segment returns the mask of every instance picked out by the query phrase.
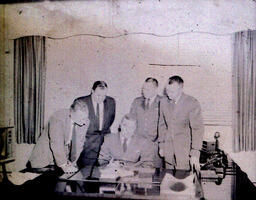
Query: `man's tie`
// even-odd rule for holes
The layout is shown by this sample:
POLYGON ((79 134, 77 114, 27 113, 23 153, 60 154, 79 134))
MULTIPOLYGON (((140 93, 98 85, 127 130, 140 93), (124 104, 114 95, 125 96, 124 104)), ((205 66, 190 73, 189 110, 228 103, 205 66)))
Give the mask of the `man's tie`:
POLYGON ((98 129, 100 129, 100 124, 99 119, 100 121, 99 107, 99 103, 97 103, 96 110, 97 124, 98 129))
POLYGON ((126 152, 127 148, 127 138, 124 138, 123 145, 123 152, 126 152))
POLYGON ((76 127, 77 126, 73 125, 72 132, 71 146, 70 153, 70 160, 71 162, 75 161, 76 157, 76 152, 77 154, 76 149, 76 141, 77 143, 76 138, 76 127))
POLYGON ((150 99, 148 98, 147 97, 145 107, 147 111, 149 109, 149 105, 150 99))

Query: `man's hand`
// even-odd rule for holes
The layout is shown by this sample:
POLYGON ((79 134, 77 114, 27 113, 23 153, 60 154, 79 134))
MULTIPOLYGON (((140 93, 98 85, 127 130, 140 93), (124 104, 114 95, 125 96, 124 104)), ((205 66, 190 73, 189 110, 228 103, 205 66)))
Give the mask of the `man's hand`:
POLYGON ((61 167, 65 174, 66 173, 74 173, 78 171, 78 168, 76 166, 75 167, 73 163, 68 163, 61 166, 61 167))
POLYGON ((193 169, 193 165, 195 168, 195 170, 200 170, 200 167, 199 158, 198 158, 194 156, 193 155, 190 159, 190 161, 193 169))

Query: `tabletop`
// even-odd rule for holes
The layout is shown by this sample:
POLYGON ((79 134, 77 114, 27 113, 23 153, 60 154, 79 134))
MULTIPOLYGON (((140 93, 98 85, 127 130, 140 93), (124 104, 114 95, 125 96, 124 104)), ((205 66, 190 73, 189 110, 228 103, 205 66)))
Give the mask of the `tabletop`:
MULTIPOLYGON (((65 174, 60 177, 60 181, 65 182, 75 189, 70 193, 74 196, 99 197, 125 199, 170 199, 170 194, 175 199, 179 198, 184 199, 197 199, 201 191, 195 181, 195 173, 182 170, 162 170, 158 172, 151 168, 136 168, 122 169, 118 172, 113 172, 112 169, 97 167, 87 166, 76 173, 71 175, 69 174, 65 174), (115 175, 107 175, 112 172, 115 175)), ((63 191, 63 195, 67 195, 67 193, 63 191)))
POLYGON ((110 176, 101 175, 107 172, 99 167, 88 166, 73 174, 65 174, 59 178, 59 180, 71 186, 72 190, 67 192, 60 192, 60 195, 77 196, 95 198, 140 199, 198 199, 203 198, 213 200, 218 200, 223 199, 227 200, 232 199, 243 199, 245 194, 251 194, 255 195, 256 188, 250 181, 247 176, 236 163, 230 160, 228 165, 223 172, 223 168, 217 168, 213 170, 201 170, 196 173, 180 170, 161 170, 159 173, 152 169, 142 168, 138 168, 130 170, 129 173, 117 174, 110 176))

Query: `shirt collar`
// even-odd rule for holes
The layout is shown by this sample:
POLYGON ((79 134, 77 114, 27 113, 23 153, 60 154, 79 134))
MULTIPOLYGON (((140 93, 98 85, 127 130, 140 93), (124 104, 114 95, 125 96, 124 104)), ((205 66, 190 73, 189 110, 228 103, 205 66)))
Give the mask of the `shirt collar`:
POLYGON ((176 105, 180 99, 182 95, 182 93, 176 98, 175 103, 176 105))
POLYGON ((102 105, 103 103, 104 102, 98 103, 96 102, 92 96, 92 99, 93 105, 98 105, 96 104, 102 105))
POLYGON ((173 104, 177 104, 181 98, 181 97, 183 93, 182 93, 175 99, 170 99, 175 103, 173 104))
MULTIPOLYGON (((153 103, 156 98, 157 94, 155 95, 154 96, 150 98, 149 97, 150 101, 149 103, 150 103, 151 105, 152 101, 153 103)), ((143 97, 145 98, 146 101, 148 98, 143 97)))

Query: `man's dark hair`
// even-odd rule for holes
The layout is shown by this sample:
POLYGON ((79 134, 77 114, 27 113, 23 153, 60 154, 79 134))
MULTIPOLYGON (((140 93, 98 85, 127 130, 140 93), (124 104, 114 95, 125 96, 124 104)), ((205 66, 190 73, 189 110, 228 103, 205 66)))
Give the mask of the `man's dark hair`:
POLYGON ((157 79, 153 78, 154 77, 150 77, 146 79, 145 82, 149 83, 149 82, 154 84, 156 88, 157 86, 158 88, 158 83, 157 79))
POLYGON ((98 81, 94 82, 94 83, 92 87, 92 90, 96 90, 97 87, 98 89, 98 87, 102 89, 104 89, 108 87, 106 83, 107 82, 101 81, 98 81))
POLYGON ((175 75, 175 76, 170 77, 168 81, 169 86, 170 85, 175 82, 179 84, 183 84, 184 83, 183 79, 179 76, 175 75))

